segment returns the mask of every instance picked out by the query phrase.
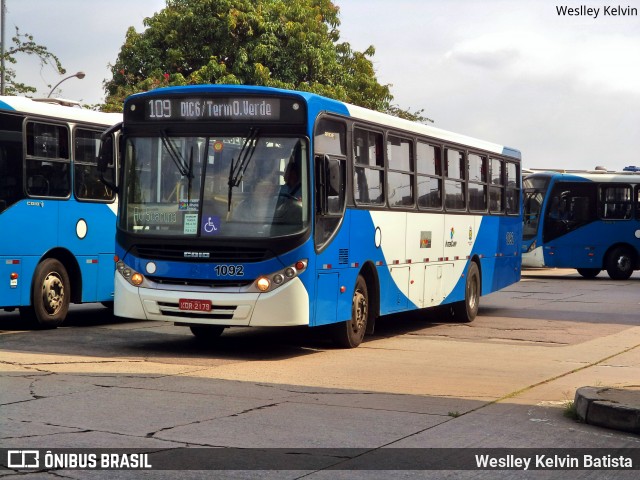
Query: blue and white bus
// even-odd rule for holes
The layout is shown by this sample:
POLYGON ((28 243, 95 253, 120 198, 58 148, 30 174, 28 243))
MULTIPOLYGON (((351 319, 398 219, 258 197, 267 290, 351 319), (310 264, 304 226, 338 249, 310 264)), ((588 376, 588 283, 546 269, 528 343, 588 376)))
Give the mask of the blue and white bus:
POLYGON ((628 279, 634 271, 640 268, 640 175, 632 172, 579 172, 563 173, 550 171, 533 173, 524 178, 523 249, 523 266, 529 267, 574 268, 585 278, 594 278, 604 269, 612 279, 628 279))
POLYGON ((338 345, 355 348, 381 315, 444 305, 462 321, 472 321, 478 312, 479 297, 519 281, 521 268, 520 153, 516 150, 302 92, 247 86, 203 85, 160 89, 131 96, 125 101, 119 212, 116 237, 115 315, 129 318, 167 321, 190 327, 196 338, 215 338, 228 326, 329 326, 338 345))
MULTIPOLYGON (((102 131, 122 120, 122 115, 102 113, 70 106, 69 103, 48 99, 37 101, 28 98, 1 96, 0 101, 0 229, 2 236, 0 247, 0 308, 9 311, 19 308, 23 320, 42 327, 57 327, 64 321, 70 302, 113 302, 114 247, 116 202, 114 192, 97 181, 97 159, 102 131)), ((112 158, 104 172, 115 179, 115 162, 112 158)))

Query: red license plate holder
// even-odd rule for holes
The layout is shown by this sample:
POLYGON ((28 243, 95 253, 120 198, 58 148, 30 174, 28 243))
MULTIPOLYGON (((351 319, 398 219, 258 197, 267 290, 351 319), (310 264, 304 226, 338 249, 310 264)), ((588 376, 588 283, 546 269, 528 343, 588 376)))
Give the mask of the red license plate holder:
POLYGON ((179 309, 185 311, 210 312, 212 308, 212 304, 210 300, 190 299, 179 299, 179 309))

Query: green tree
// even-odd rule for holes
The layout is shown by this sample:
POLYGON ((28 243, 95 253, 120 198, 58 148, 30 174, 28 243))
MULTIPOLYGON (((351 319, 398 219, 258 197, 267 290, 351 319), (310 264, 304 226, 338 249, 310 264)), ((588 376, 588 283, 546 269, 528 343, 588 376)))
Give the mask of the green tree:
POLYGON ((34 40, 33 36, 27 33, 21 34, 17 26, 16 33, 12 38, 12 42, 4 51, 5 71, 1 73, 4 75, 5 83, 5 94, 10 95, 36 93, 37 88, 16 81, 16 74, 15 70, 7 67, 7 64, 17 64, 17 56, 22 55, 33 55, 39 58, 42 65, 48 64, 54 67, 59 74, 65 74, 66 72, 57 56, 52 53, 44 46, 37 44, 34 40))
POLYGON ((115 63, 111 67, 112 78, 104 83, 107 96, 104 110, 119 111, 125 96, 163 86, 212 83, 260 85, 308 91, 376 110, 411 114, 391 105, 390 85, 381 85, 377 80, 371 59, 376 52, 372 46, 362 52, 354 51, 348 43, 339 41, 339 8, 329 0, 167 0, 166 8, 144 20, 145 30, 138 34, 131 26, 115 63))

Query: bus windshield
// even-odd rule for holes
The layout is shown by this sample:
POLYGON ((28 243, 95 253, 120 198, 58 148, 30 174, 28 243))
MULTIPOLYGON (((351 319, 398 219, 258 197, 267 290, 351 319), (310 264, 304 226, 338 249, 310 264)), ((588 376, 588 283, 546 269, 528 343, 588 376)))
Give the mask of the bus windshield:
POLYGON ((123 168, 126 188, 122 193, 122 213, 119 218, 120 228, 134 234, 177 237, 231 237, 254 238, 274 237, 299 233, 309 227, 308 150, 306 139, 298 137, 261 136, 256 130, 251 130, 245 137, 231 136, 188 136, 128 137, 123 168))
POLYGON ((549 177, 530 177, 523 179, 523 188, 524 192, 523 201, 523 240, 530 240, 536 237, 540 223, 543 202, 549 182, 549 177))

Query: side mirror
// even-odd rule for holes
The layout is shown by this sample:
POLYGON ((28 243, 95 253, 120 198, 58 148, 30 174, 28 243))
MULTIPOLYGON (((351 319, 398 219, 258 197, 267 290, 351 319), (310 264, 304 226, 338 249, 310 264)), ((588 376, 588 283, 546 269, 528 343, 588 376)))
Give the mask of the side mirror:
POLYGON ((113 146, 114 142, 112 134, 105 138, 104 135, 101 139, 101 142, 99 154, 97 161, 97 169, 100 174, 104 174, 107 170, 109 165, 113 162, 114 154, 114 150, 113 146))
POLYGON ((103 132, 101 136, 101 142, 99 154, 97 160, 97 168, 99 175, 99 179, 102 183, 115 192, 118 193, 118 189, 115 184, 104 178, 104 174, 109 169, 109 165, 114 164, 116 158, 115 153, 114 143, 115 134, 122 129, 122 123, 118 123, 103 132))
POLYGON ((342 175, 341 174, 341 164, 339 160, 329 158, 328 156, 325 156, 326 180, 327 190, 326 195, 330 197, 331 196, 337 196, 341 190, 342 175))
POLYGON ((332 214, 339 214, 342 210, 344 199, 344 161, 332 158, 327 155, 316 157, 316 178, 317 176, 316 185, 317 207, 318 213, 322 215, 332 214))

